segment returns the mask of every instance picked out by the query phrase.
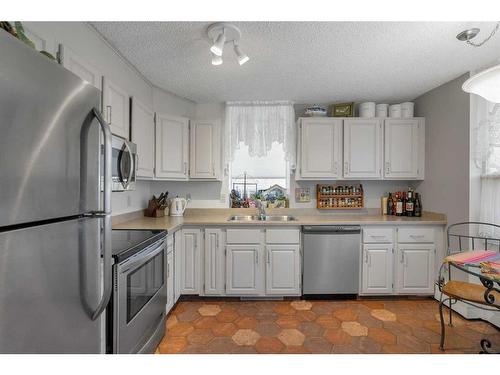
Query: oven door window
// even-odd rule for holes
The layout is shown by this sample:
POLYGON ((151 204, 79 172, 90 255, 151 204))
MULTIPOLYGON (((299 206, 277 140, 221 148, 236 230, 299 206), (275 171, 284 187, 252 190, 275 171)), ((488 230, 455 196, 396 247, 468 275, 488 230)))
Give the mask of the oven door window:
POLYGON ((164 273, 164 251, 161 251, 160 253, 132 272, 127 275, 127 323, 129 323, 157 292, 161 288, 164 283, 165 278, 164 273))

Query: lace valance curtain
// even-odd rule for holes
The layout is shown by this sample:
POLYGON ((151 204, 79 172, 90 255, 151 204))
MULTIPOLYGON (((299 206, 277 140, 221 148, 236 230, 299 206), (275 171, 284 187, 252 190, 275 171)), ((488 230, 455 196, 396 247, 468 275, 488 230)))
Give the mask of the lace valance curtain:
POLYGON ((251 102, 227 102, 225 111, 226 151, 226 161, 229 162, 233 161, 235 151, 241 142, 248 146, 250 156, 255 156, 259 157, 266 156, 271 149, 273 142, 278 142, 282 145, 286 160, 294 167, 296 154, 295 131, 295 114, 292 102, 286 101, 253 101, 251 102))

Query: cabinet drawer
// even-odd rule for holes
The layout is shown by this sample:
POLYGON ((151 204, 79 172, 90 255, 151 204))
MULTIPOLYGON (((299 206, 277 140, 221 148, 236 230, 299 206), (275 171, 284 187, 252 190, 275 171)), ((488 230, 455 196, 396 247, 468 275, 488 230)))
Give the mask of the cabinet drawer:
POLYGON ((257 229, 227 229, 226 238, 226 242, 232 244, 241 244, 256 243, 260 243, 261 239, 260 236, 261 230, 257 229))
POLYGON ((282 243, 285 244, 289 243, 298 244, 300 241, 300 231, 297 229, 266 229, 266 243, 271 244, 278 244, 282 243))
POLYGON ((363 243, 392 243, 394 240, 394 228, 363 228, 363 243))
POLYGON ((431 228, 399 228, 398 233, 398 243, 434 243, 434 230, 431 228))

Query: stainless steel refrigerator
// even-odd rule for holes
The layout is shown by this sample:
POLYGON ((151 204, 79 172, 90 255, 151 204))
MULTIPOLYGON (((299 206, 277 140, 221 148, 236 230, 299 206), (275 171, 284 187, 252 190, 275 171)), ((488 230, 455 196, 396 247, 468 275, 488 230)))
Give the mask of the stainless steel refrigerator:
POLYGON ((0 31, 0 353, 102 353, 105 349, 105 309, 111 290, 111 237, 110 196, 111 132, 99 113, 100 91, 4 31, 0 31), (102 195, 99 180, 102 172, 104 179, 102 195), (100 156, 101 148, 104 155, 102 163, 100 156))

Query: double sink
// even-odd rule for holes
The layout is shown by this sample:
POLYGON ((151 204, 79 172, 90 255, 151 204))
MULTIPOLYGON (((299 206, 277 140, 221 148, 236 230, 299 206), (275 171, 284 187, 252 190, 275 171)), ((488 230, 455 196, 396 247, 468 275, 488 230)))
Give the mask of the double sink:
POLYGON ((234 215, 229 217, 228 221, 237 222, 283 222, 294 221, 297 219, 293 216, 289 215, 234 215))

